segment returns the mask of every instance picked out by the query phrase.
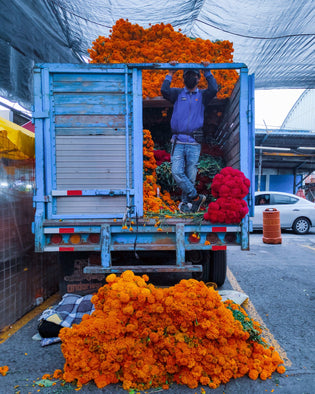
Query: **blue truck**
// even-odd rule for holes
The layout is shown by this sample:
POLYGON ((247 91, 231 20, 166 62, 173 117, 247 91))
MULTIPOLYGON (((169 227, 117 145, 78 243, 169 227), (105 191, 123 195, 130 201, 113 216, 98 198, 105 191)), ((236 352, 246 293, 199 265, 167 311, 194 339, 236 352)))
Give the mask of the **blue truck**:
MULTIPOLYGON (((190 273, 197 279, 214 282, 220 286, 225 282, 227 247, 239 247, 244 250, 249 250, 249 238, 250 218, 253 214, 254 174, 254 76, 249 74, 246 65, 241 63, 209 64, 208 68, 212 70, 236 70, 240 76, 230 99, 214 101, 224 114, 213 135, 223 152, 226 165, 241 170, 251 182, 251 190, 246 198, 250 212, 238 225, 213 224, 203 220, 197 222, 192 218, 165 218, 158 230, 155 219, 143 216, 143 119, 148 108, 167 105, 162 99, 142 100, 142 70, 165 70, 170 68, 170 64, 60 64, 46 63, 36 65, 34 72, 34 99, 33 120, 35 124, 35 171, 36 185, 34 195, 35 212, 33 228, 36 252, 59 252, 61 266, 69 265, 77 267, 71 278, 79 273, 84 278, 102 277, 108 273, 119 273, 131 268, 135 273, 166 272, 190 273), (198 233, 199 242, 192 242, 192 233, 198 233), (134 222, 133 232, 123 224, 134 222)), ((178 69, 206 68, 204 66, 189 63, 172 66, 178 69)), ((74 287, 70 290, 88 290, 88 287, 74 287)))

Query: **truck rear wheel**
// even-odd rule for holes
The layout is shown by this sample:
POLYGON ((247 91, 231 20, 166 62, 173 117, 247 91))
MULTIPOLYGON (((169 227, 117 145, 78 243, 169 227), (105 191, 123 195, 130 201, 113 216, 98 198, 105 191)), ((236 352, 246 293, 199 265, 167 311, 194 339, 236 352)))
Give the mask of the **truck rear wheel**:
POLYGON ((194 264, 198 264, 203 266, 203 271, 199 273, 200 272, 193 273, 192 277, 197 280, 207 282, 212 282, 216 283, 218 287, 222 286, 225 282, 227 266, 226 251, 190 251, 188 254, 188 260, 194 264))
POLYGON ((195 250, 197 251, 192 251, 188 252, 188 262, 189 260, 192 264, 201 265, 202 265, 204 271, 200 272, 196 272, 192 273, 192 277, 197 280, 200 281, 209 282, 210 264, 210 255, 209 251, 199 251, 195 250))
POLYGON ((227 266, 227 257, 226 250, 222 251, 210 251, 210 258, 211 262, 210 264, 209 281, 212 282, 216 283, 218 287, 222 286, 224 284, 226 276, 227 266))

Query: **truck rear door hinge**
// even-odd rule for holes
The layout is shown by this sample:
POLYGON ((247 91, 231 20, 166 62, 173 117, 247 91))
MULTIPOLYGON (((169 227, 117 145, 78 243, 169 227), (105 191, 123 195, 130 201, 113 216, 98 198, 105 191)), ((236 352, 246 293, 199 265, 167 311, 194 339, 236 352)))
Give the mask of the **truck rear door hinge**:
POLYGON ((51 196, 34 196, 33 199, 34 202, 42 203, 41 202, 47 203, 52 201, 52 200, 51 196))

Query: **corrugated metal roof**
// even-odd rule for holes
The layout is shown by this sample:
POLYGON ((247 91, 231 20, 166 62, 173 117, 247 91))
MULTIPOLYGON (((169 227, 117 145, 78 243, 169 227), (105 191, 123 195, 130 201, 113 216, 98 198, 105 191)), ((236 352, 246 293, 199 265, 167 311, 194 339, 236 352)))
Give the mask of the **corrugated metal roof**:
POLYGON ((314 114, 315 102, 315 89, 306 89, 301 95, 291 109, 287 115, 280 128, 281 129, 291 129, 301 128, 315 132, 315 118, 314 114))
POLYGON ((275 169, 286 169, 294 171, 297 173, 309 173, 315 171, 315 133, 310 131, 300 130, 293 131, 291 130, 264 130, 256 129, 255 135, 256 159, 256 168, 258 165, 261 151, 262 165, 264 169, 268 168, 275 169))

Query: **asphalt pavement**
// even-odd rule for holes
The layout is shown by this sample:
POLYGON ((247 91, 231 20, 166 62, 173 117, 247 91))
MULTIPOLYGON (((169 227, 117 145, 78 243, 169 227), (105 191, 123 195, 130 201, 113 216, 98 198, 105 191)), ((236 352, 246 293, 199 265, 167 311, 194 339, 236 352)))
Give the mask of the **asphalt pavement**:
MULTIPOLYGON (((314 324, 315 318, 314 306, 315 294, 315 227, 308 235, 296 235, 288 231, 282 233, 282 243, 277 245, 263 244, 261 231, 250 235, 250 251, 242 251, 238 248, 228 249, 228 266, 227 279, 221 289, 242 291, 250 297, 246 308, 250 316, 260 321, 263 326, 263 334, 270 344, 276 348, 285 361, 286 369, 285 375, 274 373, 270 379, 253 381, 246 377, 234 380, 213 390, 206 387, 193 389, 184 386, 172 385, 169 390, 156 389, 146 390, 145 393, 194 394, 203 392, 217 394, 262 394, 268 392, 287 394, 315 394, 314 324)), ((61 381, 50 387, 40 387, 38 384, 42 376, 47 373, 52 374, 55 369, 62 369, 64 362, 59 343, 42 348, 39 341, 32 340, 33 335, 37 333, 38 314, 0 345, 0 366, 7 365, 10 369, 6 376, 0 376, 0 394, 18 393, 22 394, 35 393, 64 393, 75 392, 75 386, 68 384, 61 386, 61 381)), ((110 385, 101 390, 91 383, 81 388, 80 393, 99 392, 113 394, 127 393, 120 385, 110 385)), ((181 278, 171 275, 160 285, 172 284, 181 278)))

